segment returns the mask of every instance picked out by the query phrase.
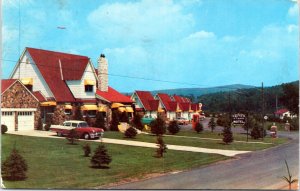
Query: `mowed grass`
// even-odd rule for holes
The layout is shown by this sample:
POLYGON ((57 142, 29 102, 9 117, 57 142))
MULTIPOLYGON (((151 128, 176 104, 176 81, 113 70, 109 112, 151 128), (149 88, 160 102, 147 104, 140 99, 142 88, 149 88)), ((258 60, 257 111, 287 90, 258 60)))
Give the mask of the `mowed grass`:
MULTIPOLYGON (((90 157, 84 157, 82 147, 87 142, 81 141, 76 145, 67 144, 67 140, 63 139, 42 138, 22 136, 6 134, 2 136, 2 162, 5 160, 12 150, 14 143, 16 147, 27 162, 29 168, 27 174, 28 178, 24 181, 4 181, 5 188, 27 188, 44 189, 48 188, 59 189, 86 189, 104 186, 110 183, 133 179, 140 179, 144 177, 148 174, 157 173, 162 173, 181 170, 191 169, 211 163, 230 158, 224 156, 212 154, 198 153, 168 150, 164 158, 157 158, 153 157, 155 153, 155 148, 150 148, 134 147, 109 144, 105 144, 109 154, 113 157, 109 169, 98 169, 90 168, 90 157)), ((89 142, 93 151, 101 143, 89 142)))
MULTIPOLYGON (((209 132, 205 131, 199 134, 195 132, 191 131, 182 131, 177 134, 173 136, 164 135, 163 138, 166 144, 178 145, 199 147, 215 149, 232 150, 253 151, 266 149, 286 142, 289 140, 286 138, 279 138, 273 139, 270 137, 265 137, 263 143, 271 143, 273 144, 250 143, 244 142, 235 142, 238 141, 246 141, 246 135, 242 134, 233 134, 234 140, 236 140, 232 143, 227 145, 222 142, 223 137, 220 133, 216 132, 209 132), (208 140, 210 139, 218 139, 216 140, 208 140)), ((145 134, 141 134, 137 135, 134 139, 125 138, 123 134, 119 132, 107 131, 104 135, 105 138, 112 138, 117 139, 130 140, 155 143, 156 141, 156 136, 152 135, 145 134)), ((251 139, 249 134, 249 142, 262 142, 262 139, 257 140, 251 139)))

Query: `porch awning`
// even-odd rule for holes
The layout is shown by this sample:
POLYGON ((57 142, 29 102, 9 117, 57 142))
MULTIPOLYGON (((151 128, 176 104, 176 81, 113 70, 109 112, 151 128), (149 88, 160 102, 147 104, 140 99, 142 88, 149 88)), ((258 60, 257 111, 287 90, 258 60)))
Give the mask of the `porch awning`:
POLYGON ((123 112, 127 110, 123 107, 119 107, 118 110, 121 112, 123 112))
POLYGON ((134 112, 132 107, 125 107, 125 111, 129 113, 133 113, 134 112))
POLYGON ((41 102, 41 106, 55 106, 58 104, 54 101, 49 101, 45 102, 41 102))
POLYGON ((178 109, 180 110, 176 110, 176 112, 182 112, 182 110, 178 109))
POLYGON ((158 110, 159 114, 160 113, 164 112, 164 110, 160 108, 158 110))
POLYGON ((101 112, 106 112, 106 107, 104 106, 99 106, 98 111, 101 112))
POLYGON ((73 107, 69 104, 66 104, 64 108, 67 109, 71 110, 72 108, 73 107))
POLYGON ((22 78, 21 81, 24 85, 33 85, 33 78, 22 78))
POLYGON ((113 103, 111 107, 112 108, 118 108, 124 106, 123 104, 119 103, 113 103))
POLYGON ((85 79, 84 81, 84 85, 95 85, 95 82, 92 80, 85 79))
POLYGON ((83 105, 82 107, 81 105, 81 110, 98 110, 98 109, 97 105, 83 105))
POLYGON ((189 112, 194 112, 194 110, 189 110, 189 112))

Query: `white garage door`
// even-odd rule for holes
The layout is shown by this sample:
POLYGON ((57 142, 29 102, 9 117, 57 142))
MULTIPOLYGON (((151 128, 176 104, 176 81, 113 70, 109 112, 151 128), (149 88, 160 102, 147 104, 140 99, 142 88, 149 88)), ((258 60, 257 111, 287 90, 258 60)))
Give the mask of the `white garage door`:
POLYGON ((18 114, 18 131, 27 130, 34 130, 34 112, 30 111, 19 111, 18 114))
POLYGON ((3 124, 7 126, 9 132, 10 131, 15 131, 15 112, 9 111, 4 111, 0 114, 2 114, 1 117, 1 124, 3 124))

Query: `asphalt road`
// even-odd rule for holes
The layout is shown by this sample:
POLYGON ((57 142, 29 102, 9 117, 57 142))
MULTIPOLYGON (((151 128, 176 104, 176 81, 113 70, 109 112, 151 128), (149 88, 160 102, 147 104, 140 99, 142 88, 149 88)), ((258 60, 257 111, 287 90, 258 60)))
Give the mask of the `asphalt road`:
POLYGON ((299 170, 299 134, 294 132, 295 133, 281 133, 280 136, 287 136, 293 139, 289 143, 273 148, 261 151, 239 155, 233 159, 214 164, 209 165, 205 167, 189 171, 182 172, 149 179, 142 181, 120 185, 110 189, 279 189, 283 188, 288 184, 280 177, 287 176, 287 170, 284 162, 285 158, 288 162, 290 169, 292 175, 298 178, 299 170))

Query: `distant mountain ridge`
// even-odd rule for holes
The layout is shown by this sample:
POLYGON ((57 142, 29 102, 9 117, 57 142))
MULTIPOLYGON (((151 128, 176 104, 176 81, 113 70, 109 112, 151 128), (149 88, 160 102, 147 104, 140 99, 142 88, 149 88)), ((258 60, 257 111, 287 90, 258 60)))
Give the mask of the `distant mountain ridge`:
POLYGON ((152 91, 150 92, 154 95, 158 93, 165 93, 170 95, 174 95, 174 94, 178 95, 187 96, 193 96, 196 98, 199 96, 206 94, 209 94, 218 92, 222 92, 233 91, 239 89, 246 89, 255 88, 255 86, 239 84, 235 84, 231 85, 219 86, 214 87, 202 88, 182 88, 172 89, 158 90, 152 91))

